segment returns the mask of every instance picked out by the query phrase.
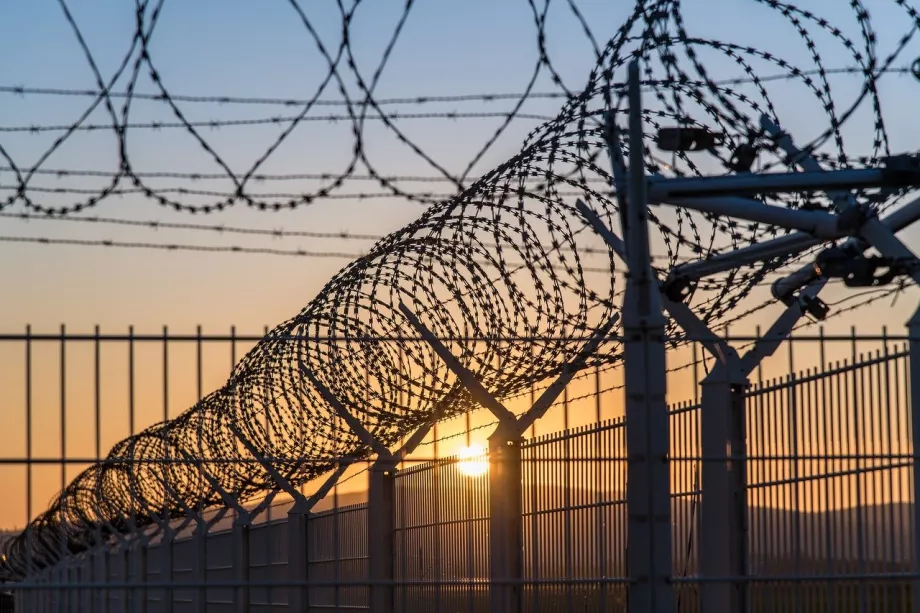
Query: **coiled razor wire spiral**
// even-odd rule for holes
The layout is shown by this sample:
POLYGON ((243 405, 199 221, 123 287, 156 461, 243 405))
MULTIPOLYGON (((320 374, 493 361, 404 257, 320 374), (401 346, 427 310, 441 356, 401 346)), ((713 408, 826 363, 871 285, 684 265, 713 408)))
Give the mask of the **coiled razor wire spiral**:
MULTIPOLYGON (((344 426, 301 368, 308 370, 384 444, 392 444, 436 414, 451 417, 473 406, 471 398, 397 308, 404 302, 499 399, 554 376, 579 353, 587 338, 617 312, 621 293, 616 274, 586 273, 579 252, 591 231, 566 193, 575 192, 612 227, 616 227, 617 201, 611 193, 605 116, 611 113, 617 125, 625 125, 624 68, 633 57, 641 60, 647 99, 644 121, 649 142, 662 125, 702 126, 725 136, 708 157, 726 172, 740 144, 755 148, 759 171, 787 163, 765 143, 757 125, 762 114, 784 125, 772 95, 789 95, 790 83, 798 83, 796 109, 815 103, 827 120, 811 134, 795 133, 793 137, 831 167, 867 166, 890 154, 878 83, 920 26, 920 15, 902 0, 891 3, 902 10, 906 34, 876 32, 861 1, 849 4, 862 39, 852 40, 830 22, 810 12, 772 0, 756 3, 773 10, 789 27, 780 47, 790 47, 789 31, 800 36, 813 63, 805 67, 783 58, 783 54, 693 36, 684 26, 679 1, 639 2, 616 36, 604 48, 583 92, 571 96, 557 117, 530 134, 520 152, 459 195, 428 209, 417 221, 378 242, 369 253, 346 267, 295 317, 273 329, 235 368, 226 384, 172 421, 159 423, 115 445, 106 460, 87 468, 6 549, 8 575, 17 577, 91 545, 102 531, 135 529, 154 520, 223 504, 212 483, 242 500, 279 486, 245 449, 254 447, 295 487, 328 472, 339 460, 369 458, 372 451, 344 426), (863 67, 857 89, 848 79, 845 95, 837 96, 819 58, 818 30, 824 55, 843 56, 863 67), (750 76, 750 92, 718 85, 707 67, 719 55, 750 76), (862 129, 872 130, 872 149, 859 159, 846 152, 844 142, 862 129), (790 76, 782 81, 762 81, 755 66, 769 64, 790 76), (880 40, 894 41, 894 51, 881 58, 876 51, 880 40), (522 337, 533 339, 524 344, 505 340, 522 337)), ((654 215, 654 241, 668 253, 664 273, 680 261, 701 260, 778 235, 777 227, 737 223, 678 208, 672 218, 654 215)), ((805 256, 801 255, 731 270, 691 294, 686 302, 710 324, 730 321, 736 306, 764 276, 805 256)), ((678 153, 665 163, 647 148, 646 163, 650 171, 683 176, 713 173, 689 153, 678 153)), ((621 359, 616 327, 583 367, 609 366, 621 359)), ((816 194, 775 197, 773 203, 795 208, 830 205, 816 194)), ((879 211, 896 206, 905 193, 879 192, 870 200, 879 211)), ((630 141, 621 129, 613 135, 627 151, 630 141)), ((617 272, 617 260, 608 252, 609 271, 617 272)))
MULTIPOLYGON (((129 46, 117 61, 102 62, 66 0, 56 0, 95 84, 91 89, 42 88, 0 83, 0 95, 55 97, 87 101, 73 122, 30 122, 0 127, 0 210, 66 217, 125 195, 143 197, 170 210, 194 213, 215 213, 240 204, 260 210, 281 211, 327 200, 385 198, 431 204, 453 196, 470 185, 481 162, 509 139, 520 122, 549 119, 553 113, 535 112, 532 103, 566 99, 572 92, 558 65, 565 63, 549 53, 554 39, 551 24, 571 18, 594 53, 602 55, 598 30, 607 31, 607 20, 589 20, 574 0, 566 0, 551 11, 549 0, 522 2, 526 21, 533 24, 536 54, 531 68, 523 67, 527 82, 520 92, 389 97, 378 95, 395 69, 392 55, 404 44, 405 32, 422 0, 409 0, 393 12, 394 24, 377 59, 369 66, 359 61, 354 47, 361 37, 353 31, 354 24, 373 17, 368 1, 358 0, 336 4, 339 24, 323 29, 318 24, 332 15, 313 15, 291 0, 279 11, 314 51, 320 66, 312 72, 316 87, 304 97, 207 96, 178 93, 171 86, 171 67, 165 63, 157 43, 170 38, 169 20, 187 18, 181 4, 155 0, 136 0, 129 46), (337 168, 296 173, 274 173, 269 169, 307 126, 322 123, 342 126, 333 139, 350 149, 337 168), (452 170, 404 124, 410 120, 470 121, 476 119, 495 120, 494 129, 487 129, 458 169, 452 170), (144 155, 133 154, 148 145, 138 134, 172 129, 188 141, 209 166, 209 172, 144 172, 144 155), (252 143, 253 157, 241 170, 231 171, 232 160, 208 134, 222 128, 267 125, 280 130, 261 150, 252 143), (97 134, 109 140, 114 164, 112 170, 91 170, 54 166, 55 156, 82 134, 97 134), (374 138, 371 126, 380 126, 395 147, 433 174, 409 176, 384 173, 386 163, 365 146, 374 138), (24 162, 5 138, 15 135, 56 134, 31 164, 24 162), (249 108, 282 107, 283 113, 266 116, 199 119, 197 109, 218 107, 249 108), (256 186, 275 180, 319 182, 298 189, 262 190, 256 186), (445 110, 444 104, 483 104, 482 110, 445 110), (80 186, 49 184, 49 178, 80 179, 80 186), (144 106, 154 103, 167 115, 151 119, 144 106), (438 190, 421 190, 410 185, 420 182, 441 184, 438 190), (377 184, 377 191, 351 188, 377 184), (341 39, 327 40, 331 32, 341 33, 341 39), (113 65, 112 72, 103 72, 102 65, 113 65)), ((814 79, 814 85, 823 90, 828 79, 840 75, 862 76, 873 58, 848 59, 860 53, 865 46, 826 26, 807 12, 776 4, 776 10, 789 10, 790 34, 810 41, 808 28, 827 30, 844 45, 843 53, 824 54, 833 64, 826 67, 818 52, 826 49, 812 45, 814 63, 793 68, 769 57, 762 69, 745 66, 745 71, 714 80, 691 64, 688 78, 729 88, 776 80, 814 79)), ((910 73, 910 58, 896 63, 876 63, 874 75, 910 73)), ((297 144, 299 155, 319 144, 330 164, 327 139, 316 138, 297 144)), ((646 1, 648 11, 643 20, 675 8, 646 1)), ((719 46, 712 40, 689 41, 699 51, 719 46)), ((685 36, 685 25, 675 22, 669 31, 679 39, 685 36)), ((663 69, 660 76, 667 80, 683 73, 663 69)), ((669 41, 660 41, 654 54, 672 46, 669 41)), ((871 29, 861 29, 860 38, 875 36, 871 29)), ((734 51, 760 61, 741 46, 734 51)), ((733 59, 731 45, 719 51, 733 59)), ((568 48, 578 31, 567 32, 568 48)))

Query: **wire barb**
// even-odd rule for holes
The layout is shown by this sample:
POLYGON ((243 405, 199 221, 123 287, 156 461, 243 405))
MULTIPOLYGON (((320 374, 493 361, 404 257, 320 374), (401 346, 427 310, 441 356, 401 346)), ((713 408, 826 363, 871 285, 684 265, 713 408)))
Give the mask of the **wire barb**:
MULTIPOLYGON (((887 58, 877 56, 878 36, 857 1, 849 17, 862 34, 859 41, 815 13, 774 0, 759 3, 806 42, 803 61, 787 60, 788 30, 775 51, 699 37, 688 31, 678 2, 657 3, 654 31, 648 21, 650 2, 640 1, 599 55, 583 89, 568 93, 559 114, 530 132, 518 154, 467 185, 467 173, 447 174, 457 194, 431 205, 417 221, 385 237, 336 275, 299 314, 275 328, 239 362, 226 384, 171 421, 156 424, 114 445, 108 460, 85 469, 4 551, 7 577, 22 577, 32 565, 47 566, 63 556, 89 548, 101 532, 148 524, 157 518, 224 504, 213 483, 242 501, 274 486, 272 475, 257 463, 242 461, 248 448, 267 458, 308 458, 312 461, 278 460, 271 470, 296 488, 336 468, 342 457, 358 459, 370 452, 357 434, 346 429, 326 397, 333 397, 382 445, 390 447, 438 413, 449 419, 475 406, 473 400, 425 342, 361 343, 365 336, 408 336, 414 332, 398 307, 403 302, 437 338, 486 339, 450 342, 449 352, 492 396, 503 401, 559 375, 583 348, 579 341, 616 316, 621 298, 618 275, 588 275, 582 256, 598 248, 576 199, 610 228, 620 214, 607 154, 611 133, 622 151, 645 146, 648 172, 676 178, 749 167, 761 173, 789 165, 784 155, 758 143, 760 117, 784 125, 774 99, 795 92, 797 113, 812 105, 826 121, 803 126, 795 141, 827 168, 873 167, 890 155, 887 127, 881 112, 880 80, 889 73, 906 41, 887 58), (625 128, 607 132, 601 119, 623 122, 625 64, 638 57, 648 100, 642 119, 645 143, 630 143, 625 128), (844 89, 859 96, 838 96, 821 57, 847 58, 856 67, 844 89), (702 54, 732 65, 747 77, 743 87, 715 80, 702 54), (670 160, 662 160, 651 145, 655 135, 671 130, 670 160), (871 132, 871 150, 856 158, 844 148, 845 139, 862 140, 871 132), (143 459, 183 457, 187 454, 201 463, 150 463, 143 459), (546 336, 544 341, 524 346, 494 339, 546 336), (760 77, 754 66, 771 66, 782 78, 760 77), (342 342, 289 340, 323 336, 345 338, 342 342), (688 147, 681 130, 696 135, 688 147)), ((254 197, 246 188, 260 166, 320 100, 310 99, 292 121, 279 121, 281 136, 242 178, 231 171, 161 82, 150 42, 160 5, 139 3, 136 67, 147 69, 162 101, 174 111, 175 119, 225 171, 235 188, 209 205, 192 206, 152 187, 124 155, 108 187, 69 207, 50 208, 33 200, 31 182, 53 150, 26 171, 0 148, 14 180, 4 206, 20 203, 33 214, 66 215, 95 205, 127 183, 156 202, 180 211, 215 212, 240 201, 264 211, 294 208, 333 195, 361 164, 393 197, 418 198, 378 172, 362 146, 366 121, 372 115, 436 169, 444 170, 397 129, 397 114, 387 112, 372 94, 373 86, 355 71, 363 97, 360 103, 341 92, 357 146, 347 168, 314 191, 274 203, 254 197)), ((678 208, 671 218, 649 211, 650 229, 665 252, 664 271, 685 260, 700 261, 777 236, 778 228, 678 208)), ((681 290, 679 299, 715 329, 746 314, 738 306, 770 274, 814 254, 815 250, 734 269, 681 290)), ((126 138, 129 104, 120 114, 114 107, 115 92, 101 78, 94 99, 109 111, 113 131, 126 138)), ((607 338, 582 364, 588 370, 618 364, 622 354, 618 341, 607 338)), ((831 204, 818 195, 801 193, 763 197, 769 204, 797 209, 831 204)), ((875 213, 897 206, 905 194, 887 191, 868 199, 875 213)), ((917 31, 920 15, 902 0, 891 2, 905 12, 905 29, 917 31)), ((541 64, 561 87, 562 81, 546 51, 541 22, 541 64)), ((346 64, 329 59, 329 79, 341 83, 346 64)), ((607 248, 607 271, 616 272, 617 257, 607 248)), ((68 128, 60 143, 82 126, 83 118, 68 128)), ((847 19, 845 12, 835 5, 835 22, 847 19)), ((672 322, 668 338, 680 339, 672 322)), ((496 134, 519 112, 519 104, 496 134)), ((608 333, 619 337, 618 323, 608 333)))

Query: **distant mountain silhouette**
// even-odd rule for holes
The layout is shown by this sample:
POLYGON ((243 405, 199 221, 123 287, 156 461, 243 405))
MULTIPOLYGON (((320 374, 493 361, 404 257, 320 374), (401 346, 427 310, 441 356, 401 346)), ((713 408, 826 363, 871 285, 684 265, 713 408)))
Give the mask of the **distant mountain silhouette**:
MULTIPOLYGON (((795 510, 753 506, 749 510, 749 556, 751 573, 768 575, 796 573, 841 574, 853 572, 891 572, 905 569, 911 558, 913 504, 899 503, 806 514, 795 510)), ((539 486, 524 493, 524 560, 526 572, 545 577, 584 577, 625 575, 627 533, 625 494, 556 486, 539 486), (572 508, 567 519, 563 510, 566 503, 572 508)), ((483 552, 488 546, 487 510, 470 521, 463 521, 466 508, 483 509, 476 487, 448 493, 442 488, 442 498, 452 501, 439 510, 443 526, 425 528, 425 538, 414 538, 411 546, 397 547, 405 557, 406 578, 428 578, 434 568, 439 567, 444 578, 486 577, 487 565, 483 552)), ((696 575, 696 565, 687 566, 687 549, 692 527, 698 527, 698 507, 689 496, 672 500, 674 573, 696 575)), ((433 522, 431 488, 425 487, 414 504, 409 490, 403 492, 405 504, 396 520, 407 527, 433 522)), ((328 512, 336 502, 340 508, 367 502, 367 492, 361 491, 328 496, 314 507, 314 513, 328 512)), ((691 532, 693 557, 706 547, 697 528, 691 532)), ((288 505, 280 505, 271 515, 281 518, 288 505)))
MULTIPOLYGON (((817 513, 804 513, 794 510, 752 506, 749 510, 749 556, 751 572, 758 574, 787 574, 791 572, 837 574, 855 572, 889 572, 905 569, 911 558, 913 504, 895 503, 817 513)), ((571 575, 575 577, 596 577, 600 568, 608 577, 625 573, 627 532, 625 494, 606 494, 583 488, 566 489, 560 486, 538 486, 535 491, 525 492, 524 553, 525 567, 544 577, 571 575), (562 508, 567 502, 572 509, 567 519, 562 508)), ((417 559, 410 567, 425 568, 435 554, 441 558, 441 568, 451 567, 458 571, 469 567, 469 557, 488 545, 488 523, 478 520, 466 531, 454 525, 442 527, 440 540, 451 543, 451 547, 436 546, 434 530, 406 555, 417 559)), ((693 575, 698 570, 692 565, 686 568, 688 539, 694 523, 698 529, 699 507, 688 497, 672 500, 673 537, 675 573, 693 575)), ((706 549, 696 528, 692 533, 692 552, 706 549)), ((454 497, 459 508, 464 505, 461 495, 454 497)))

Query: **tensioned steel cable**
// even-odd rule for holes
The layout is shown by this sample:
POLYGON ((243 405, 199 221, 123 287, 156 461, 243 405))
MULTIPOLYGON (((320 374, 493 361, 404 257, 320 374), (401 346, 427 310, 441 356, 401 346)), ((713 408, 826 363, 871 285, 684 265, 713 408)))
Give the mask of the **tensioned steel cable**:
MULTIPOLYGON (((398 306, 404 302, 448 347, 497 398, 509 397, 557 374, 580 353, 587 337, 610 320, 620 306, 619 275, 586 274, 581 255, 591 231, 574 204, 573 191, 612 228, 618 228, 618 202, 610 194, 609 138, 616 139, 627 153, 631 145, 625 133, 624 67, 632 58, 640 58, 646 87, 645 147, 663 126, 700 127, 723 136, 705 152, 676 152, 666 166, 648 150, 647 169, 672 177, 739 171, 739 159, 747 158, 754 173, 788 164, 758 129, 761 114, 784 126, 773 97, 794 95, 801 113, 818 110, 825 121, 797 128, 791 136, 817 157, 838 167, 874 166, 890 153, 879 82, 909 43, 920 22, 917 11, 902 0, 890 2, 903 13, 904 32, 877 33, 862 2, 852 1, 848 24, 835 23, 789 4, 772 1, 750 3, 758 19, 777 28, 777 49, 767 50, 694 36, 684 24, 681 2, 639 1, 616 35, 604 46, 582 92, 570 95, 558 115, 528 135, 520 152, 458 195, 430 207, 417 221, 383 239, 332 278, 299 314, 275 328, 237 364, 226 384, 171 421, 156 424, 114 446, 106 460, 83 471, 22 534, 6 546, 7 575, 14 578, 91 545, 101 532, 132 530, 161 518, 224 504, 214 485, 242 500, 278 486, 248 450, 273 459, 273 468, 295 487, 323 475, 343 459, 369 459, 370 448, 346 428, 310 379, 316 378, 384 444, 391 445, 436 414, 449 418, 470 408, 473 400, 424 341, 374 342, 374 337, 418 337, 398 306), (852 77, 837 88, 822 70, 822 57, 832 55, 863 67, 857 84, 852 77), (714 67, 728 63, 750 76, 747 89, 718 85, 714 67), (868 130, 872 148, 859 159, 846 152, 844 142, 863 138, 868 130), (760 81, 756 75, 766 66, 789 73, 789 80, 760 81), (799 35, 807 52, 794 60, 786 53, 791 35, 799 35), (893 51, 880 58, 879 40, 894 42, 893 51), (543 339, 524 345, 499 340, 516 337, 543 339), (603 118, 609 115, 620 129, 606 133, 603 118)), ((779 229, 761 224, 743 224, 678 208, 674 214, 652 216, 654 240, 666 257, 663 269, 777 236, 779 229)), ((739 303, 769 274, 805 256, 801 255, 734 269, 710 279, 687 298, 687 303, 711 325, 736 318, 739 303)), ((608 367, 621 359, 617 328, 583 366, 608 367)), ((821 194, 794 194, 768 200, 794 209, 831 206, 821 194)), ((897 205, 906 194, 883 192, 866 198, 879 212, 897 205)), ((602 261, 615 273, 618 263, 610 252, 602 261)))

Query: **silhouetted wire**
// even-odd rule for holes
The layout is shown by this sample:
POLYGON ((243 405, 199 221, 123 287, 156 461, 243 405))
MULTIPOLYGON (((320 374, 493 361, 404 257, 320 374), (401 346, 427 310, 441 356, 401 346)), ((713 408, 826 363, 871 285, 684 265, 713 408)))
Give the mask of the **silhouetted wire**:
MULTIPOLYGON (((156 220, 137 220, 92 216, 67 216, 63 217, 40 215, 25 213, 0 213, 0 219, 10 219, 25 222, 48 222, 107 225, 142 228, 152 230, 179 230, 221 235, 232 234, 271 237, 276 239, 295 238, 328 239, 350 241, 378 241, 384 239, 386 235, 377 235, 354 233, 348 231, 332 232, 321 232, 284 229, 280 228, 272 229, 232 226, 221 224, 205 224, 185 222, 164 222, 156 220)), ((579 253, 583 255, 609 255, 609 250, 605 248, 579 247, 579 253)), ((668 256, 652 255, 655 260, 668 259, 668 256)), ((358 258, 362 254, 348 255, 352 259, 358 258)), ((53 239, 44 239, 50 244, 54 244, 53 239)), ((91 241, 89 246, 95 245, 99 241, 91 241)), ((695 261, 695 258, 688 258, 684 261, 695 261)), ((559 250, 566 251, 565 246, 561 246, 559 250)), ((488 246, 497 247, 493 244, 488 246)))
MULTIPOLYGON (((857 302, 847 307, 830 313, 828 320, 860 309, 880 301, 891 296, 896 296, 904 291, 904 287, 900 286, 892 288, 877 288, 855 293, 831 304, 831 306, 843 304, 847 302, 857 302)), ((566 400, 557 400, 552 404, 551 408, 562 406, 566 402, 570 404, 612 392, 623 390, 625 384, 614 384, 600 389, 579 395, 571 396, 566 400)), ((465 435, 469 432, 473 432, 496 426, 498 422, 493 420, 461 431, 422 442, 419 446, 427 446, 457 438, 465 435)), ((703 353, 703 356, 676 366, 669 367, 667 372, 671 374, 683 371, 712 360, 703 353)), ((824 321, 810 320, 805 320, 793 327, 793 332, 825 323, 824 321)), ((747 341, 734 346, 738 351, 752 348, 756 341, 747 341)), ((574 381, 586 379, 595 376, 595 372, 584 372, 573 377, 574 381)), ((527 397, 531 394, 530 390, 505 399, 510 400, 527 397)), ((534 387, 533 392, 538 394, 548 389, 549 384, 534 387)), ((609 372, 612 368, 608 367, 601 370, 601 374, 609 372)), ((520 417, 526 409, 514 414, 520 417)))
MULTIPOLYGON (((462 102, 490 102, 508 100, 518 100, 525 96, 530 99, 567 99, 572 93, 547 91, 524 93, 479 93, 448 95, 425 95, 376 99, 377 106, 404 105, 419 105, 462 102)), ((171 99, 177 102, 198 103, 224 105, 261 105, 304 106, 310 102, 304 99, 257 97, 246 97, 219 95, 196 95, 170 94, 171 99)), ((99 90, 64 88, 42 88, 17 85, 0 85, 0 93, 10 94, 18 96, 39 95, 62 97, 99 97, 104 94, 99 90)), ((130 97, 134 100, 163 101, 162 94, 135 92, 119 92, 110 90, 107 95, 113 99, 130 97)), ((824 74, 863 74, 864 68, 860 66, 825 68, 824 74)), ((747 77, 713 80, 716 85, 740 85, 752 83, 755 79, 747 77)), ((759 75, 756 80, 763 82, 778 80, 789 80, 795 77, 786 72, 773 75, 759 75)), ((320 99, 315 101, 314 106, 348 106, 347 100, 320 99)), ((885 73, 911 75, 912 66, 886 68, 885 73)), ((815 76, 820 74, 819 69, 801 71, 801 76, 815 76)), ((643 91, 652 91, 652 86, 646 86, 643 91)), ((698 85, 705 84, 701 80, 698 85)))
MULTIPOLYGON (((226 384, 177 417, 116 443, 106 461, 89 467, 76 477, 5 551, 8 575, 14 578, 91 546, 107 536, 224 503, 215 486, 241 500, 253 499, 278 484, 252 457, 286 458, 272 464, 295 488, 312 481, 344 460, 366 461, 373 452, 356 434, 347 430, 321 387, 359 418, 381 444, 392 445, 431 419, 446 419, 476 408, 472 398, 427 342, 362 342, 361 337, 397 337, 417 334, 398 306, 407 306, 498 399, 509 399, 557 376, 580 354, 586 336, 610 324, 623 298, 617 259, 608 251, 606 274, 588 274, 580 253, 589 225, 574 205, 576 194, 612 228, 617 228, 618 202, 610 190, 609 143, 613 140, 627 153, 631 144, 625 132, 624 74, 627 63, 638 57, 652 107, 643 112, 644 139, 650 142, 661 127, 704 127, 723 136, 704 156, 722 172, 733 171, 732 157, 743 145, 754 149, 756 172, 790 165, 791 161, 767 144, 758 122, 762 115, 784 125, 768 87, 797 87, 795 113, 820 112, 827 122, 810 121, 791 136, 828 167, 874 166, 891 154, 878 85, 920 25, 920 15, 903 0, 890 1, 904 12, 903 34, 890 33, 883 38, 899 41, 887 58, 877 57, 878 36, 860 0, 849 2, 858 39, 814 13, 774 0, 759 1, 805 43, 805 67, 782 56, 790 45, 789 32, 768 38, 778 45, 776 52, 693 36, 686 28, 678 1, 638 1, 614 37, 603 46, 585 87, 569 90, 546 51, 546 10, 531 4, 541 52, 534 76, 544 67, 567 96, 559 115, 529 133, 519 153, 466 187, 463 179, 473 164, 455 177, 405 136, 373 96, 413 2, 409 1, 371 76, 359 73, 347 26, 339 50, 323 49, 308 17, 295 2, 291 4, 330 67, 328 77, 274 144, 241 176, 235 175, 181 111, 160 78, 150 43, 163 2, 138 2, 133 69, 120 114, 115 111, 109 82, 100 76, 82 37, 79 42, 94 71, 99 91, 92 104, 106 108, 114 127, 126 126, 137 75, 144 69, 175 116, 234 184, 234 191, 205 206, 190 206, 152 189, 132 171, 124 149, 130 130, 121 130, 121 169, 107 189, 71 207, 48 208, 31 201, 29 183, 50 153, 25 174, 1 145, 0 154, 17 178, 8 205, 19 201, 32 213, 61 215, 87 208, 115 191, 124 178, 145 195, 179 211, 214 212, 239 201, 264 209, 292 208, 332 195, 361 164, 393 196, 416 199, 376 170, 363 148, 365 121, 375 115, 405 145, 457 188, 458 194, 427 208, 417 221, 389 235, 338 273, 298 315, 276 327, 236 365, 226 384), (278 204, 259 201, 245 190, 261 166, 312 108, 328 83, 338 88, 353 129, 354 154, 346 169, 322 186, 278 204), (735 64, 750 80, 745 91, 716 83, 705 62, 711 53, 735 64), (821 55, 843 58, 858 68, 840 94, 830 82, 821 55), (859 139, 866 127, 872 132, 871 150, 856 158, 843 147, 851 129, 859 139), (753 67, 770 64, 789 78, 764 80, 753 67), (360 96, 350 98, 342 76, 347 69, 359 84, 360 96), (495 339, 520 337, 542 338, 525 346, 495 339), (150 463, 143 459, 185 457, 189 463, 150 463), (853 126, 856 108, 865 109, 872 119, 853 126), (600 120, 609 116, 616 129, 608 133, 600 120)), ((651 233, 668 258, 655 264, 662 273, 688 260, 701 261, 781 235, 783 230, 763 224, 746 224, 677 207, 672 216, 650 209, 651 233)), ((742 312, 742 303, 765 279, 812 257, 814 250, 716 274, 692 290, 684 302, 716 330, 771 303, 764 300, 742 312)), ((579 364, 584 373, 615 367, 622 360, 618 324, 610 327, 599 348, 579 364)), ((669 164, 646 154, 646 170, 668 176, 707 175, 694 153, 676 152, 669 164)), ((818 193, 763 197, 776 206, 831 208, 829 198, 818 193)), ((868 201, 878 213, 899 205, 907 194, 883 192, 868 201)), ((857 308, 904 289, 899 285, 839 311, 857 308)), ((671 321, 666 330, 671 347, 687 342, 671 321)), ((355 9, 340 8, 344 24, 349 24, 355 9)), ((597 48, 597 40, 582 17, 585 34, 597 48)), ((514 106, 533 92, 534 77, 514 106)), ((846 13, 834 6, 835 22, 846 20, 846 13)), ((91 109, 54 146, 83 124, 91 109)), ((485 147, 508 127, 504 121, 485 147)), ((61 0, 71 28, 80 33, 61 0)))

